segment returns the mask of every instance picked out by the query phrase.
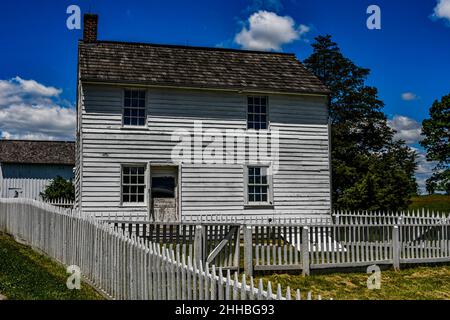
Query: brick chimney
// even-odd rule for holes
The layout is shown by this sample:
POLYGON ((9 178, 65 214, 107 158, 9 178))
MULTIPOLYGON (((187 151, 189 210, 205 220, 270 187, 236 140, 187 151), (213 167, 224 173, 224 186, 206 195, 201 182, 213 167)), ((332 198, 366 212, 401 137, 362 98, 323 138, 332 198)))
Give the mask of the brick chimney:
POLYGON ((98 15, 96 14, 84 14, 84 18, 83 25, 84 23, 83 40, 86 42, 96 42, 97 40, 98 19, 98 15))

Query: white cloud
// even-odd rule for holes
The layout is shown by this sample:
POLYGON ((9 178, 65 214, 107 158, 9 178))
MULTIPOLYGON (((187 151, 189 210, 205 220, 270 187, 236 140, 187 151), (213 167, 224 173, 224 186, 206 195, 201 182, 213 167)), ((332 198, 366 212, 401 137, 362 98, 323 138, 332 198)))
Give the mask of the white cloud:
POLYGON ((418 143, 421 139, 421 125, 415 120, 408 117, 399 115, 395 115, 392 120, 388 120, 388 124, 392 129, 396 131, 394 138, 397 140, 404 140, 408 144, 413 144, 418 143))
POLYGON ((244 26, 240 32, 235 37, 235 41, 245 49, 270 51, 268 50, 281 50, 282 45, 287 44, 299 39, 301 36, 310 31, 309 27, 305 25, 296 26, 295 20, 288 16, 280 16, 273 12, 263 11, 258 11, 250 16, 248 20, 248 25, 244 26))
POLYGON ((410 92, 406 92, 401 95, 402 99, 402 100, 406 101, 410 101, 417 100, 418 98, 418 96, 414 93, 410 92))
POLYGON ((436 7, 434 8, 434 12, 433 17, 438 18, 445 19, 449 21, 450 23, 450 0, 438 0, 436 7))
POLYGON ((68 103, 60 99, 61 90, 54 87, 43 85, 34 80, 25 80, 19 77, 7 80, 0 80, 0 135, 2 138, 15 139, 73 140, 74 136, 76 116, 75 110, 72 106, 64 107, 68 103))

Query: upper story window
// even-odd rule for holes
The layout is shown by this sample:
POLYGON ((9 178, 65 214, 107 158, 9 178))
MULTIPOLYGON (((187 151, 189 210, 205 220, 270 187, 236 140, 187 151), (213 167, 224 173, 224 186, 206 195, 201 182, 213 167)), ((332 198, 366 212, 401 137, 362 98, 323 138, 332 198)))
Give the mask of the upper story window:
POLYGON ((123 119, 123 125, 128 126, 145 126, 146 122, 146 91, 137 89, 125 89, 124 94, 123 119))
POLYGON ((268 100, 267 96, 249 96, 247 99, 248 108, 247 115, 247 129, 263 130, 267 129, 268 125, 267 124, 267 110, 268 100))
POLYGON ((145 165, 123 165, 122 168, 122 203, 127 204, 141 204, 145 202, 145 190, 146 186, 145 181, 145 165))

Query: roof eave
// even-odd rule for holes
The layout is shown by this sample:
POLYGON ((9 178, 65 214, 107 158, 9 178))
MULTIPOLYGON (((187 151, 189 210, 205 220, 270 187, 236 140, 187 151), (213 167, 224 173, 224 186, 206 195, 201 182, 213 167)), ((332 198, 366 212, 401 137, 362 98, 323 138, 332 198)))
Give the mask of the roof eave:
POLYGON ((135 82, 103 80, 82 78, 80 80, 83 84, 94 85, 107 85, 125 87, 129 86, 147 88, 157 88, 172 89, 191 90, 212 91, 229 92, 233 92, 243 94, 272 94, 283 95, 306 96, 318 96, 325 97, 329 95, 330 91, 325 89, 318 91, 278 91, 273 89, 257 88, 234 88, 212 87, 189 86, 181 85, 175 85, 155 84, 135 82))

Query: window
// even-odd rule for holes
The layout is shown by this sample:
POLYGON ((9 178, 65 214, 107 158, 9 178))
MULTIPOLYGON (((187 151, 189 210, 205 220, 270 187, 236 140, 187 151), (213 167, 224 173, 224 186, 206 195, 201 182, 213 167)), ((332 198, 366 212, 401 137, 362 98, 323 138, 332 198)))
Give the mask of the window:
POLYGON ((270 183, 268 175, 267 176, 268 167, 252 167, 248 166, 248 180, 247 184, 248 188, 248 195, 247 199, 249 204, 267 204, 271 203, 270 194, 270 183))
POLYGON ((247 119, 247 128, 250 129, 260 130, 261 129, 267 129, 267 104, 268 98, 264 96, 249 96, 247 99, 248 106, 247 119))
POLYGON ((146 122, 146 94, 145 90, 130 89, 126 89, 124 93, 123 123, 123 125, 130 126, 145 126, 146 122))
POLYGON ((146 189, 145 180, 145 165, 140 166, 137 165, 133 166, 122 166, 122 203, 144 203, 145 187, 146 189))
POLYGON ((152 185, 151 183, 152 191, 152 198, 170 198, 174 199, 175 197, 175 178, 170 176, 166 176, 164 177, 152 177, 152 185))

